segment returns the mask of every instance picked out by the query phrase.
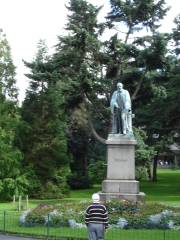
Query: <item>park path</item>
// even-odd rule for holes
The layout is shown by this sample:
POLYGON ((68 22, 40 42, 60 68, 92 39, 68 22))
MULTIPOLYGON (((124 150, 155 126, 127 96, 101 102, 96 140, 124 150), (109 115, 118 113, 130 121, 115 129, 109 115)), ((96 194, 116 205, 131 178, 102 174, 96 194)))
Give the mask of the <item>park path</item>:
POLYGON ((5 235, 1 235, 0 233, 0 240, 36 240, 32 238, 21 237, 15 236, 5 235))

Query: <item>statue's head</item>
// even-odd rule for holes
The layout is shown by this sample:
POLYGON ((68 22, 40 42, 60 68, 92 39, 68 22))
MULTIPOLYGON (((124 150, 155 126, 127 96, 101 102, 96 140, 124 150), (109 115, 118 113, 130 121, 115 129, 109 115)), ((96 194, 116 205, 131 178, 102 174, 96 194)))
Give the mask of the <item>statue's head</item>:
POLYGON ((122 90, 123 88, 123 84, 120 82, 117 83, 117 88, 118 90, 122 90))

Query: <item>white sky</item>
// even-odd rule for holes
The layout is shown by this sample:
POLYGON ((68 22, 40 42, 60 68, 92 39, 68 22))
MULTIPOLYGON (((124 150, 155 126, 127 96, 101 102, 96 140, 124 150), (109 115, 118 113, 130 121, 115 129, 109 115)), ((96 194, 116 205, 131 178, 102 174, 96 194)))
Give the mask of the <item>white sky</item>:
MULTIPOLYGON (((24 75, 27 71, 22 62, 22 58, 27 61, 31 61, 34 56, 36 51, 36 47, 39 39, 45 39, 50 51, 57 42, 57 36, 64 33, 63 27, 65 26, 67 10, 65 7, 70 0, 0 0, 0 27, 6 35, 6 36, 11 48, 12 57, 15 65, 17 67, 16 72, 17 85, 19 89, 19 97, 20 103, 24 98, 25 94, 25 90, 28 85, 28 80, 24 75)), ((165 19, 162 23, 162 31, 169 32, 173 26, 173 20, 176 15, 180 12, 179 8, 180 4, 180 0, 166 0, 167 5, 172 7, 168 13, 165 19)), ((103 18, 110 9, 109 4, 109 0, 89 0, 87 1, 97 6, 104 5, 103 9, 101 11, 100 18, 103 18)))

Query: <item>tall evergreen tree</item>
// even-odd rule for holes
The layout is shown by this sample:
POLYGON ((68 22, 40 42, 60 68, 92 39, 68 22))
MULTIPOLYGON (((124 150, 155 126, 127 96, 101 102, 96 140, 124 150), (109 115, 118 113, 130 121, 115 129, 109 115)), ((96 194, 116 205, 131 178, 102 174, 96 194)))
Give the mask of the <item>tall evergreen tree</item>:
MULTIPOLYGON (((47 50, 44 41, 40 41, 38 46, 37 55, 32 63, 25 62, 25 64, 31 71, 31 73, 26 75, 30 80, 30 85, 26 93, 26 96, 22 106, 22 118, 24 122, 24 128, 21 132, 21 147, 25 157, 24 164, 32 168, 37 180, 37 184, 39 181, 39 192, 36 192, 36 196, 53 197, 60 197, 67 190, 66 181, 66 176, 68 173, 69 160, 67 154, 67 143, 65 135, 66 124, 65 123, 65 118, 63 110, 63 98, 59 90, 56 79, 50 74, 51 70, 51 66, 48 62, 47 50)), ((31 192, 34 192, 33 188, 31 192)))
POLYGON ((179 57, 180 49, 180 14, 174 19, 175 26, 172 30, 171 36, 172 38, 172 46, 171 44, 172 50, 171 49, 172 54, 169 57, 169 67, 166 72, 166 76, 168 80, 167 85, 166 83, 167 93, 167 97, 163 105, 163 112, 164 112, 163 116, 166 122, 165 129, 167 129, 167 132, 173 135, 180 135, 180 112, 179 108, 180 100, 180 84, 179 80, 180 74, 180 61, 179 57))
POLYGON ((98 52, 100 48, 100 43, 97 38, 101 33, 103 26, 97 24, 97 15, 100 9, 95 7, 83 0, 71 0, 68 7, 67 7, 70 12, 68 18, 68 22, 66 26, 67 35, 59 38, 59 43, 57 44, 56 51, 53 58, 55 68, 60 80, 64 92, 65 102, 65 107, 68 117, 68 125, 69 149, 73 159, 71 165, 71 169, 73 174, 86 181, 87 177, 87 162, 88 146, 91 134, 89 130, 87 118, 87 111, 86 107, 88 96, 94 94, 95 97, 96 92, 93 92, 92 86, 94 86, 99 72, 98 56, 98 52))
POLYGON ((18 113, 17 104, 17 92, 15 76, 15 67, 12 61, 10 47, 6 38, 1 29, 0 34, 0 117, 0 179, 0 199, 7 199, 11 198, 15 194, 23 194, 27 189, 27 181, 25 175, 22 174, 22 155, 18 148, 17 148, 15 144, 16 132, 17 127, 20 121, 20 117, 18 113))

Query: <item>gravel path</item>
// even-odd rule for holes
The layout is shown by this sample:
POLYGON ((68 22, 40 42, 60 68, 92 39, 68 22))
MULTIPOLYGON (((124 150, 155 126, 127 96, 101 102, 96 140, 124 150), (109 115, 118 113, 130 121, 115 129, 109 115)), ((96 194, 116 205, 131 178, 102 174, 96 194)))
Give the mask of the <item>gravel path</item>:
POLYGON ((5 235, 1 235, 0 233, 0 240, 36 240, 32 238, 21 237, 15 236, 5 235))

